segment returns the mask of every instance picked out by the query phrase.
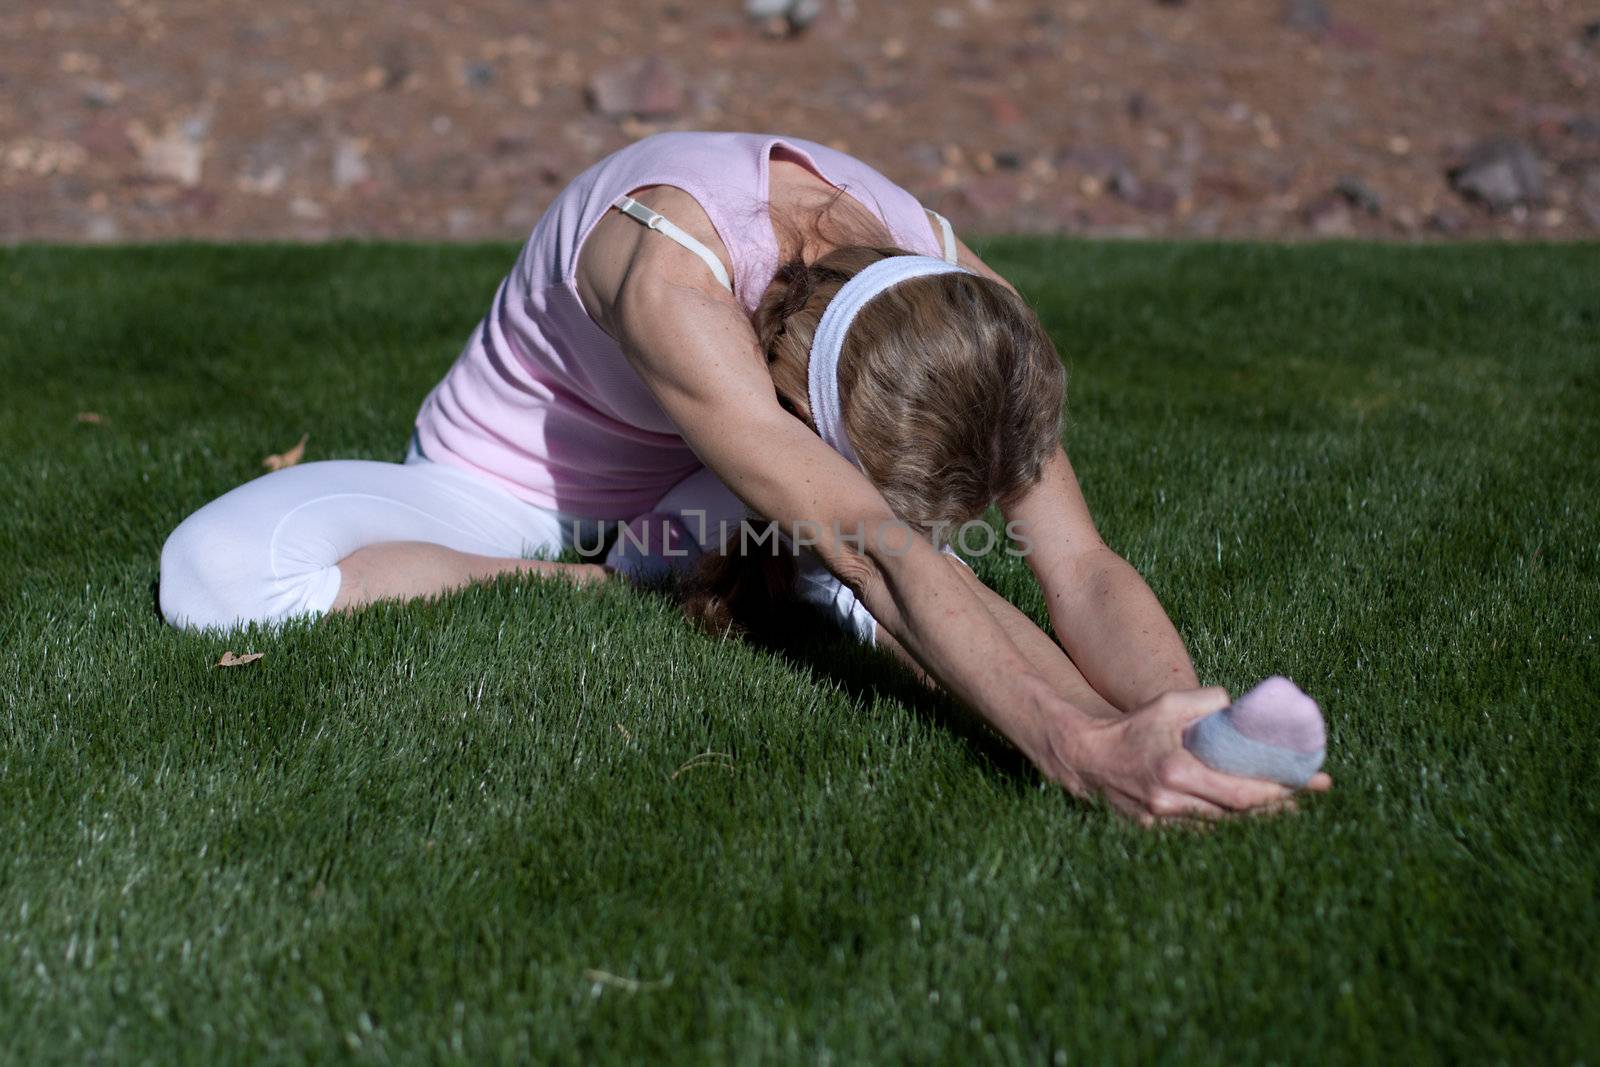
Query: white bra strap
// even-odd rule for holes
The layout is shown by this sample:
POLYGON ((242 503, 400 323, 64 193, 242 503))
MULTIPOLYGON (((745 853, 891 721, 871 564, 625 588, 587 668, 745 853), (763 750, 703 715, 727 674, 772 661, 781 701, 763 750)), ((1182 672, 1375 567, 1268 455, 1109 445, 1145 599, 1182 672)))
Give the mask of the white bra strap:
POLYGON ((932 214, 939 224, 943 238, 944 259, 951 264, 958 264, 958 251, 955 236, 950 222, 942 215, 937 212, 930 210, 928 214, 932 214))
POLYGON ((701 242, 660 214, 628 196, 624 195, 618 197, 611 205, 627 215, 678 243, 692 252, 705 262, 720 283, 732 293, 733 287, 726 269, 723 264, 713 252, 701 242))

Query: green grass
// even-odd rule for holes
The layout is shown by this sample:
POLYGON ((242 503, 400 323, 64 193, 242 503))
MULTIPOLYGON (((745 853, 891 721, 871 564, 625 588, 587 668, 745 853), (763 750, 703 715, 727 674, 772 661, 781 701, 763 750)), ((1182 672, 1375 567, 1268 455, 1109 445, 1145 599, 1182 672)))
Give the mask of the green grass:
MULTIPOLYGON (((1325 703, 1336 789, 1296 817, 1147 833, 1066 797, 868 655, 835 643, 787 656, 695 635, 656 596, 511 583, 277 632, 200 637, 164 628, 152 608, 158 548, 176 522, 309 431, 308 458, 399 458, 417 402, 453 358, 513 255, 509 247, 190 247, 0 251, 0 701, 0 1057, 16 1063, 757 1062, 1595 1062, 1600 1031, 1600 246, 1388 248, 1106 244, 1005 239, 984 250, 1034 301, 1070 363, 1068 446, 1106 538, 1149 577, 1209 680, 1238 689, 1271 672, 1288 672, 1325 703), (246 669, 212 669, 223 649, 266 653, 246 669), (674 773, 707 750, 724 761, 674 773)), ((992 556, 979 572, 1038 619, 1043 605, 1017 561, 992 556)))

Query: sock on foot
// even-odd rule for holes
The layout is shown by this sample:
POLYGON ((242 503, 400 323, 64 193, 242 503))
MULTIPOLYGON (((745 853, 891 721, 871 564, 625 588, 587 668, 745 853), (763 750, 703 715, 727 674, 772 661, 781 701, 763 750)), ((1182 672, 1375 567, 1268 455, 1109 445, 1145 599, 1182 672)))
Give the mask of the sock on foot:
POLYGON ((1286 677, 1272 676, 1241 696, 1229 707, 1190 724, 1184 735, 1185 746, 1206 765, 1225 773, 1274 781, 1296 788, 1303 786, 1321 767, 1325 754, 1325 726, 1317 703, 1286 677))

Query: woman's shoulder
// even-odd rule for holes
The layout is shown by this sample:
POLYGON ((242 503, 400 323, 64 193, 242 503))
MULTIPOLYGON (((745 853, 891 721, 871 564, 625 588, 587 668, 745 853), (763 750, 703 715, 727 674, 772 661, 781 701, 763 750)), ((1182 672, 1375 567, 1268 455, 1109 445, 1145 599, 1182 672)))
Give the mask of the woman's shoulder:
MULTIPOLYGON (((694 288, 720 292, 720 286, 706 264, 677 241, 668 240, 620 212, 609 211, 602 215, 586 238, 573 268, 572 283, 590 316, 615 338, 619 326, 614 317, 625 292, 639 290, 641 285, 663 285, 671 289, 694 288)), ((735 263, 714 223, 694 195, 672 184, 654 184, 629 192, 632 198, 673 223, 676 227, 701 244, 729 270, 735 263)))

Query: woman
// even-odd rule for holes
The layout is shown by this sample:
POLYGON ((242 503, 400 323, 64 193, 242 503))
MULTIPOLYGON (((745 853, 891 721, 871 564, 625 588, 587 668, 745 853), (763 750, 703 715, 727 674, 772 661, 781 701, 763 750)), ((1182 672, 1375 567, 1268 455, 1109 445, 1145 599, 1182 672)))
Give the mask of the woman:
POLYGON ((459 359, 423 403, 404 464, 336 460, 288 468, 243 485, 196 512, 171 535, 161 554, 161 610, 173 625, 208 626, 352 609, 376 599, 426 596, 510 572, 556 575, 579 583, 700 568, 692 612, 712 626, 738 625, 777 574, 784 591, 822 607, 862 639, 879 643, 972 706, 1053 780, 1142 820, 1214 816, 1284 805, 1288 788, 1213 771, 1183 749, 1183 726, 1228 704, 1222 689, 1201 689, 1179 635, 1140 576, 1100 541, 1059 440, 1064 374, 1046 333, 1012 287, 955 238, 946 221, 859 160, 806 140, 748 134, 663 133, 632 144, 579 175, 544 215, 459 359), (998 502, 1043 591, 1065 651, 943 548, 951 532, 998 502), (624 521, 602 565, 526 558, 595 546, 624 521), (774 528, 753 544, 740 520, 757 515, 774 528), (774 543, 807 552, 771 562, 774 543))

